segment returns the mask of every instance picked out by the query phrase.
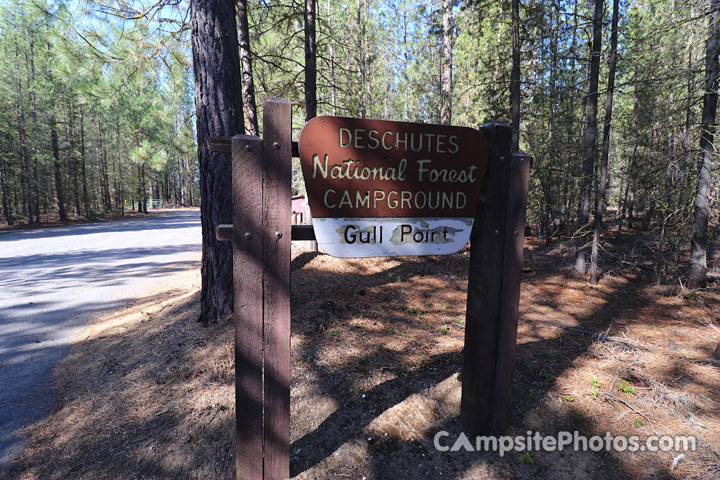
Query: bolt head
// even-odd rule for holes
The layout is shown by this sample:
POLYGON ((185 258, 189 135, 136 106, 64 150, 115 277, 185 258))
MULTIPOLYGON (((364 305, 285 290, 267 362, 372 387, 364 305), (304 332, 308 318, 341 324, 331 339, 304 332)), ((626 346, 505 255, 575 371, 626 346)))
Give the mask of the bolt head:
POLYGON ((273 145, 272 145, 274 149, 279 150, 280 148, 280 143, 278 142, 273 142, 273 145))
POLYGON ((275 236, 278 240, 282 238, 282 233, 280 232, 275 232, 275 236))
POLYGON ((246 144, 244 147, 245 151, 247 152, 251 152, 252 150, 252 146, 250 144, 246 144))
POLYGON ((250 232, 246 232, 244 233, 244 237, 246 240, 250 240, 252 238, 252 234, 250 232))

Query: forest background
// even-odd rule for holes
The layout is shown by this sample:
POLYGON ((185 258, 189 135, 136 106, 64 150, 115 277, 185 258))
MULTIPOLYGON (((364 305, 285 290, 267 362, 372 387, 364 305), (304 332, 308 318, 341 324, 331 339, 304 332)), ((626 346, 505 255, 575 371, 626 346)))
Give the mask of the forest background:
MULTIPOLYGON (((703 262, 718 235, 718 175, 713 145, 717 96, 718 34, 716 0, 666 0, 601 2, 513 0, 488 2, 387 0, 275 2, 250 0, 238 2, 240 42, 249 46, 249 56, 240 63, 246 81, 250 62, 255 112, 244 101, 246 133, 259 133, 252 119, 260 117, 264 99, 281 97, 292 101, 295 139, 307 117, 325 114, 478 127, 488 121, 505 121, 517 127, 517 148, 534 156, 527 221, 543 239, 559 239, 577 247, 576 269, 584 273, 592 242, 594 259, 602 255, 603 234, 619 235, 623 228, 640 228, 650 233, 644 245, 653 262, 654 275, 660 283, 684 278, 689 271, 691 243, 704 243, 695 260, 703 262), (311 7, 316 49, 309 58, 305 32, 311 7), (316 61, 316 83, 309 85, 305 72, 316 61), (698 237, 698 211, 705 221, 704 238, 698 237), (309 90, 315 91, 316 106, 307 103, 309 90), (248 21, 245 38, 242 16, 248 21)), ((190 5, 184 0, 137 2, 58 2, 46 0, 0 1, 0 199, 4 223, 39 222, 147 209, 149 199, 159 199, 166 205, 196 206, 200 200, 191 45, 190 5)), ((294 170, 294 193, 304 192, 298 166, 294 170)))

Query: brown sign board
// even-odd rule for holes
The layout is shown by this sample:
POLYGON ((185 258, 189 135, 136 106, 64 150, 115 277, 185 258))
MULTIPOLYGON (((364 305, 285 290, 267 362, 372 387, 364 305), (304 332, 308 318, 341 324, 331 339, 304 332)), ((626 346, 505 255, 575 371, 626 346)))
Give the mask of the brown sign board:
POLYGON ((339 256, 414 255, 458 251, 467 241, 478 200, 488 152, 487 144, 483 134, 473 128, 352 118, 323 116, 313 119, 303 128, 298 144, 308 200, 319 245, 327 252, 339 256), (427 249, 417 246, 426 243, 427 249))

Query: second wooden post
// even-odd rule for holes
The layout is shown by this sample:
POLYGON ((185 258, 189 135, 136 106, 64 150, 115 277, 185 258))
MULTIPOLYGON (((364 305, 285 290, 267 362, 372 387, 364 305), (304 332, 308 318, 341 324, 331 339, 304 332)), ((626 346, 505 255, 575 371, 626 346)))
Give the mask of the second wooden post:
POLYGON ((236 478, 246 480, 264 479, 271 480, 289 478, 290 341, 291 155, 291 104, 284 100, 271 99, 264 104, 263 139, 254 136, 236 135, 232 140, 233 172, 233 229, 235 316, 236 408, 236 478))

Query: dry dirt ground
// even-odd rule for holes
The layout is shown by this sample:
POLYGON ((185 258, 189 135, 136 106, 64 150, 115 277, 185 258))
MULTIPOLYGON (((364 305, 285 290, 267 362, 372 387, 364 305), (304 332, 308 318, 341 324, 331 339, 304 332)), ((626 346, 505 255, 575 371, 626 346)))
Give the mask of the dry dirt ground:
MULTIPOLYGON (((637 435, 643 440, 650 435, 691 435, 697 438, 697 451, 643 452, 512 452, 501 457, 495 452, 438 452, 432 442, 437 431, 447 431, 450 445, 462 429, 458 420, 468 260, 466 253, 440 257, 341 260, 311 252, 294 252, 292 263, 291 475, 299 479, 621 479, 720 479, 720 362, 712 358, 720 337, 720 285, 690 292, 680 286, 654 285, 646 269, 619 262, 603 266, 607 273, 597 288, 571 273, 571 251, 529 243, 523 277, 510 435, 577 431, 585 435, 637 435)), ((27 447, 9 475, 14 479, 87 479, 234 478, 234 400, 232 324, 215 324, 206 329, 198 323, 199 273, 188 272, 185 281, 93 322, 55 372, 56 410, 50 418, 26 428, 27 447)))

